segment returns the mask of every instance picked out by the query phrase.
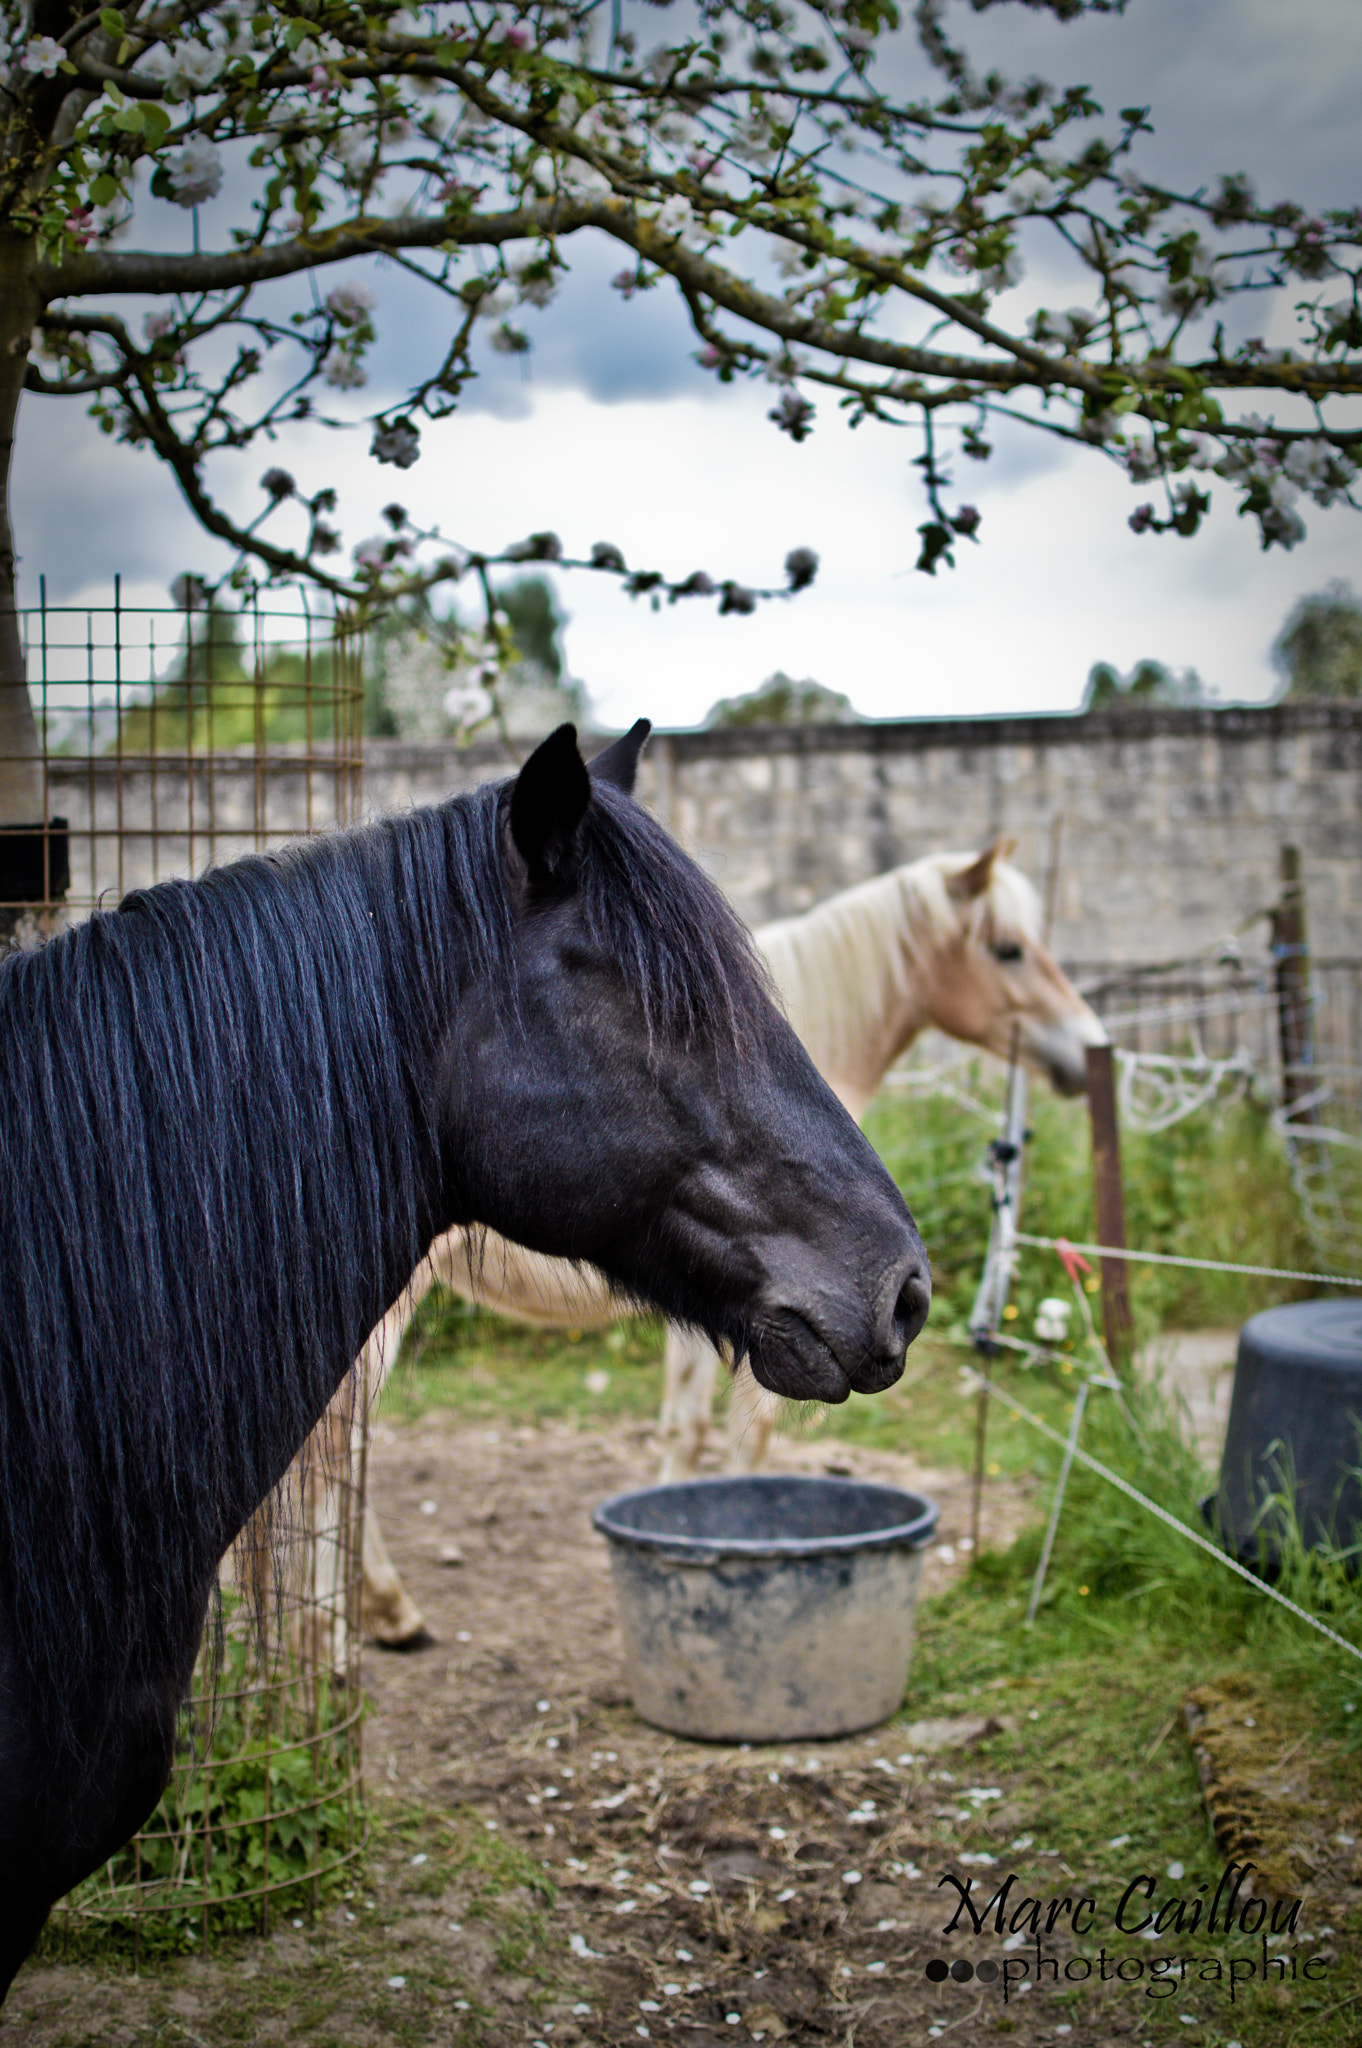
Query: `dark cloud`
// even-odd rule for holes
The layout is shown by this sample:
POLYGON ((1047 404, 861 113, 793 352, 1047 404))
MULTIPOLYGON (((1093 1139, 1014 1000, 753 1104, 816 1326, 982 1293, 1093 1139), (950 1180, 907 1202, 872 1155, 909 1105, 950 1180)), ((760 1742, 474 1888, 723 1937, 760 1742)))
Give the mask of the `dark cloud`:
MULTIPOLYGON (((549 308, 521 307, 511 317, 533 342, 528 356, 500 356, 490 346, 486 327, 475 330, 474 363, 478 374, 460 399, 460 409, 523 417, 536 386, 572 386, 605 404, 711 390, 714 381, 692 359, 698 346, 676 290, 666 283, 625 300, 609 282, 627 264, 628 252, 602 235, 580 235, 562 246, 570 265, 549 308)), ((456 328, 463 309, 393 264, 365 273, 378 294, 379 343, 372 358, 375 385, 389 391, 411 383, 437 365, 456 328)))
POLYGON ((1087 16, 1065 25, 1043 11, 997 4, 981 17, 957 4, 947 21, 980 70, 993 64, 1011 78, 1037 74, 1056 84, 1088 83, 1109 114, 1131 104, 1150 106, 1155 133, 1140 143, 1135 160, 1147 173, 1190 189, 1228 171, 1246 170, 1270 198, 1290 197, 1310 206, 1353 204, 1357 185, 1357 81, 1362 69, 1362 10, 1349 0, 1198 0, 1132 0, 1123 17, 1087 16))
POLYGON ((110 584, 117 573, 132 581, 148 579, 165 588, 181 570, 218 572, 228 562, 227 552, 200 530, 188 512, 169 471, 147 451, 136 451, 101 434, 78 401, 29 396, 21 404, 13 476, 21 603, 37 604, 40 577, 45 577, 49 602, 60 603, 96 583, 110 584))

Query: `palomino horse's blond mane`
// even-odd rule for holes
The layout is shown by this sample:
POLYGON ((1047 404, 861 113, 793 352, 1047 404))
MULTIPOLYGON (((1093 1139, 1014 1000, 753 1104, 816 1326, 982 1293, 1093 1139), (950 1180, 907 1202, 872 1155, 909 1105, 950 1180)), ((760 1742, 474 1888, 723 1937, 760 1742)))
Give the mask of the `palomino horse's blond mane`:
MULTIPOLYGON (((1042 944, 1040 902, 1032 883, 1004 858, 1011 845, 1000 841, 979 853, 935 853, 853 887, 802 914, 760 927, 754 935, 788 1015, 822 1076, 855 1117, 863 1114, 888 1069, 928 1024, 1006 1057, 1015 1038, 1023 1059, 1065 1093, 1082 1090, 1085 1046, 1106 1041, 1102 1026, 1042 944)), ((528 1321, 587 1328, 629 1312, 598 1272, 542 1257, 489 1234, 454 1230, 437 1241, 402 1296, 369 1340, 363 1360, 372 1400, 388 1374, 416 1305, 437 1280, 470 1299, 528 1321)), ((664 1479, 695 1471, 707 1430, 719 1360, 704 1339, 673 1329, 666 1348, 666 1391, 660 1427, 664 1479)), ((390 1562, 375 1515, 368 1511, 364 1535, 366 1612, 381 1642, 402 1646, 424 1634, 423 1622, 390 1562)), ((729 1425, 733 1461, 745 1470, 763 1461, 776 1406, 745 1373, 739 1379, 729 1425)))
POLYGON ((1031 882, 1003 858, 1001 842, 984 853, 934 854, 845 890, 803 914, 765 925, 754 935, 794 1027, 819 1070, 846 1100, 844 1089, 864 1098, 854 1107, 859 1115, 891 1065, 926 1025, 937 1020, 945 981, 966 975, 979 949, 1040 940, 1040 904, 1031 882))

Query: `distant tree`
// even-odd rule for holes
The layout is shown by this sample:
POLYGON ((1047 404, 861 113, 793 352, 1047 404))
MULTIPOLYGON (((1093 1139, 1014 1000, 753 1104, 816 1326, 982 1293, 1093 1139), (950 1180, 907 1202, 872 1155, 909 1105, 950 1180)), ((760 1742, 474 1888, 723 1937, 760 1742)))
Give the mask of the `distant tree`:
POLYGON ((860 718, 848 697, 810 678, 797 681, 779 670, 754 691, 717 701, 703 720, 706 728, 853 722, 860 718))
POLYGON ((544 576, 527 576, 501 586, 497 593, 498 602, 512 633, 520 662, 539 671, 543 677, 556 683, 562 680, 565 663, 562 635, 567 619, 559 608, 553 589, 544 576))
POLYGON ((426 741, 467 735, 494 723, 506 739, 542 735, 564 719, 583 724, 589 716, 585 688, 567 674, 561 633, 566 622, 550 585, 543 576, 524 576, 492 592, 487 625, 470 624, 457 609, 437 609, 427 596, 410 599, 378 617, 371 632, 366 670, 366 730, 372 734, 426 741))
POLYGON ((1303 596, 1292 609, 1272 648, 1273 664, 1287 681, 1283 696, 1289 701, 1316 699, 1356 699, 1362 696, 1362 603, 1349 583, 1337 578, 1319 592, 1303 596))
POLYGON ((1125 676, 1110 663, 1098 662, 1089 672, 1082 707, 1083 711, 1125 710, 1160 705, 1188 708, 1209 705, 1216 699, 1194 668, 1174 670, 1158 660, 1145 659, 1137 662, 1125 676))

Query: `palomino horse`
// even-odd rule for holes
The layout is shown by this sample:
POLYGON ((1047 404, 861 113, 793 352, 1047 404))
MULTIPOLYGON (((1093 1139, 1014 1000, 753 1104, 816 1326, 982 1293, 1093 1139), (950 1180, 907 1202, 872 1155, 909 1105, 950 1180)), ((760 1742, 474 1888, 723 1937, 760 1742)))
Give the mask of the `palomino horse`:
MULTIPOLYGON (((978 854, 937 854, 904 866, 834 896, 806 914, 764 926, 754 935, 790 1018, 818 1069, 853 1116, 861 1117, 889 1067, 928 1025, 1006 1058, 1016 1037, 1022 1059, 1064 1095, 1083 1092, 1086 1047, 1107 1042, 1103 1027, 1042 944, 1040 904, 1031 882, 1004 858, 1011 846, 1000 841, 978 854)), ((613 1320, 621 1305, 599 1276, 498 1241, 456 1231, 439 1240, 365 1350, 371 1389, 380 1388, 416 1304, 436 1280, 485 1305, 533 1322, 585 1327, 613 1320)), ((702 1332, 672 1325, 666 1343, 666 1390, 661 1421, 664 1481, 690 1475, 697 1470, 712 1407, 718 1359, 702 1332)), ((364 1603, 367 1623, 386 1647, 413 1648, 430 1638, 389 1557, 375 1514, 367 1508, 364 1529, 364 1603)), ((729 1417, 730 1460, 740 1471, 758 1468, 766 1455, 776 1404, 748 1373, 738 1372, 729 1417)))
POLYGON ((901 1196, 772 1003, 746 934, 713 887, 629 795, 644 726, 586 770, 567 725, 535 751, 518 778, 353 832, 148 890, 0 966, 0 1993, 8 1986, 56 1899, 126 1843, 161 1795, 220 1557, 301 1448, 435 1235, 476 1219, 537 1250, 593 1264, 619 1289, 748 1357, 764 1385, 827 1400, 891 1385, 930 1302, 926 1258, 901 1196))

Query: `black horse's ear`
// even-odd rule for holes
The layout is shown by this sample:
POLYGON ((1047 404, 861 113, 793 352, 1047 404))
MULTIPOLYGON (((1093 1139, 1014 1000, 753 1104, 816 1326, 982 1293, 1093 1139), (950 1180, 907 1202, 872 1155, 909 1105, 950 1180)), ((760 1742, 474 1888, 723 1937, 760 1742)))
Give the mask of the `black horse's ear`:
POLYGON ((577 850, 579 828, 591 800, 591 781, 578 749, 574 725, 565 722, 543 741, 524 763, 511 792, 509 822, 512 841, 524 861, 532 888, 544 888, 570 880, 577 850))
POLYGON ((593 779, 611 783, 628 795, 633 793, 640 755, 652 728, 649 719, 638 719, 628 732, 593 758, 589 765, 589 771, 593 779))

